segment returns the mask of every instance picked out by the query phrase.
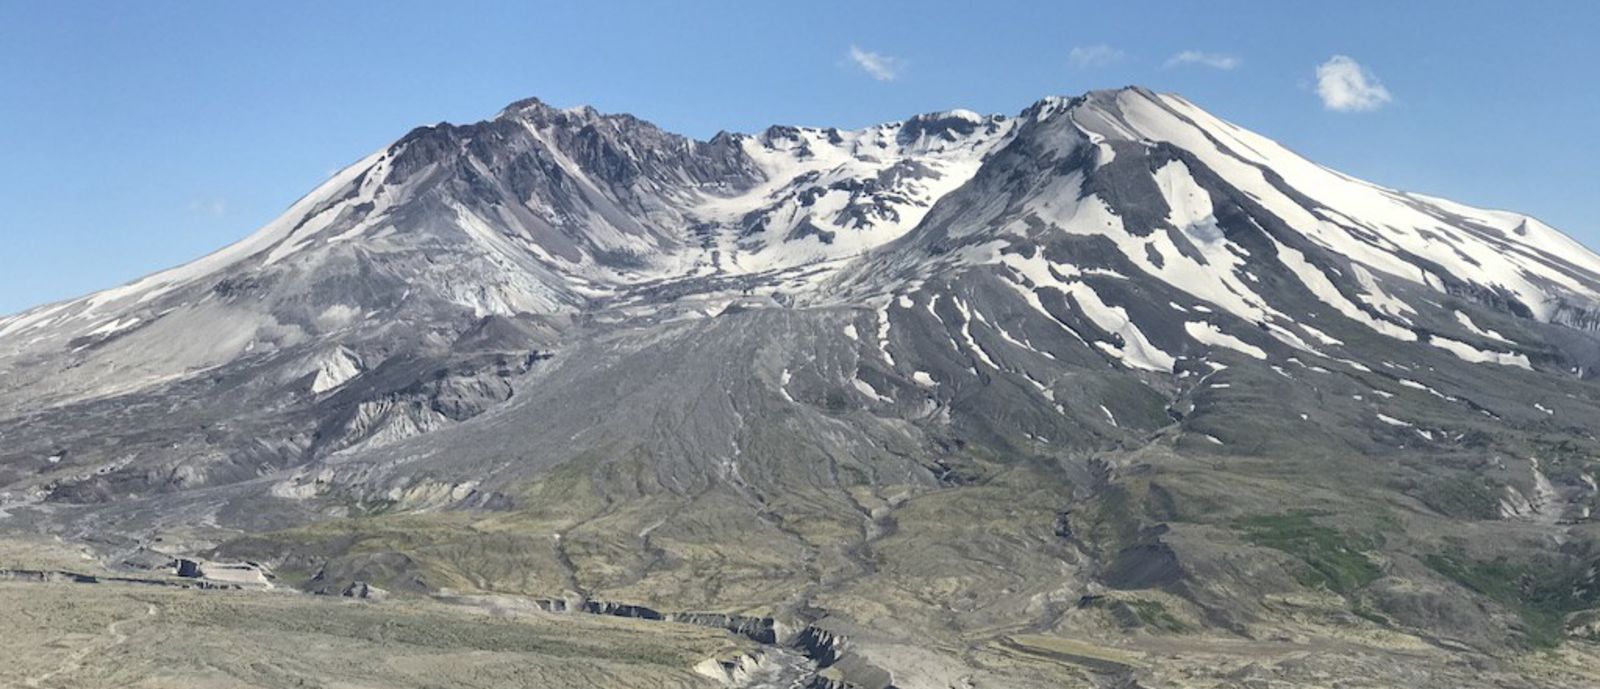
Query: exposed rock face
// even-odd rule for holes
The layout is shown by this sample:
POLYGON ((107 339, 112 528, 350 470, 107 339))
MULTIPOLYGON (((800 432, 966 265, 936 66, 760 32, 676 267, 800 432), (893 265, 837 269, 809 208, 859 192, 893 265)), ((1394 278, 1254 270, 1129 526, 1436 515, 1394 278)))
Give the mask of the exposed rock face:
POLYGON ((721 628, 759 643, 771 645, 779 642, 782 635, 779 626, 774 619, 765 616, 761 618, 727 614, 686 612, 669 614, 666 619, 676 622, 701 626, 721 628))
POLYGON ((344 597, 374 600, 384 598, 388 592, 373 586, 365 582, 357 581, 352 583, 340 594, 344 597))
POLYGON ((807 656, 815 659, 820 667, 829 667, 838 662, 843 655, 845 640, 829 631, 813 626, 806 626, 794 639, 793 644, 802 649, 807 656))
MULTIPOLYGON (((891 674, 860 658, 847 655, 848 643, 842 636, 814 625, 807 625, 791 635, 782 634, 782 626, 773 619, 714 613, 674 612, 664 613, 644 606, 591 600, 541 599, 534 602, 545 612, 576 612, 684 624, 722 629, 768 647, 759 654, 743 654, 732 660, 709 659, 697 665, 695 671, 730 687, 755 687, 802 686, 811 689, 892 689, 891 674), (804 665, 794 662, 803 657, 804 665)), ((358 582, 351 587, 366 585, 358 582)))
MULTIPOLYGON (((208 558, 261 562, 328 596, 486 591, 544 599, 544 607, 720 628, 762 644, 790 644, 821 668, 814 681, 870 686, 1053 685, 1017 667, 1064 662, 1108 685, 1161 675, 1133 660, 1060 641, 1079 637, 1158 646, 1172 636, 1391 635, 1497 653, 1573 640, 1593 627, 1596 506, 1600 257, 1534 219, 1369 185, 1315 165, 1176 96, 1127 89, 1043 100, 1014 117, 948 111, 856 131, 788 126, 694 142, 631 117, 522 101, 485 123, 422 127, 330 179, 257 234, 202 260, 122 287, 0 320, 0 526, 94 543, 119 562, 158 538, 192 544, 208 558)), ((1277 676, 1312 676, 1312 661, 1277 676)))

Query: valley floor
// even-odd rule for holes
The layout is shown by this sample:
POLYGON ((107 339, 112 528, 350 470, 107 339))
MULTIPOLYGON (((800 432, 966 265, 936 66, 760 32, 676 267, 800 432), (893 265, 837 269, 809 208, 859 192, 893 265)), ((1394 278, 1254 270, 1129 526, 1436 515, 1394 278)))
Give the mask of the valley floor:
MULTIPOLYGON (((720 631, 679 624, 593 615, 543 613, 524 606, 459 605, 414 597, 369 601, 261 590, 201 590, 118 583, 90 583, 0 580, 0 687, 111 688, 255 688, 322 687, 329 689, 474 688, 782 687, 758 672, 715 678, 706 673, 707 661, 734 661, 763 654, 759 645, 720 631)), ((1600 654, 1586 644, 1573 644, 1508 664, 1484 660, 1405 637, 1308 637, 1286 629, 1272 639, 1254 640, 1197 635, 1092 641, 1033 634, 1006 635, 972 647, 961 662, 973 664, 969 673, 935 650, 910 647, 873 649, 880 654, 928 657, 927 674, 901 686, 1214 687, 1600 687, 1600 654)))
POLYGON ((693 668, 707 658, 732 658, 751 645, 726 634, 692 627, 587 616, 514 615, 418 600, 383 604, 272 592, 191 590, 129 585, 0 582, 0 628, 6 629, 0 649, 0 687, 119 688, 234 688, 325 687, 329 689, 368 689, 484 687, 598 688, 715 686, 693 668))

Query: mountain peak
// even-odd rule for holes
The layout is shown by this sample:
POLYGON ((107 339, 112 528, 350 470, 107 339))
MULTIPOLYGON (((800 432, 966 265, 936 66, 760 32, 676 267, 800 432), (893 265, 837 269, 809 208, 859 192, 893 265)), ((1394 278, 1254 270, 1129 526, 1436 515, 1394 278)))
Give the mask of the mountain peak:
MULTIPOLYGON (((393 591, 358 627, 425 594, 431 620, 451 601, 513 609, 612 612, 656 619, 622 627, 586 625, 599 649, 632 642, 661 620, 717 628, 696 636, 700 671, 729 685, 862 687, 1288 684, 1346 674, 1386 686, 1468 686, 1481 674, 1508 686, 1583 686, 1583 682, 1518 683, 1487 664, 1437 654, 1465 643, 1508 650, 1531 628, 1550 641, 1595 630, 1600 393, 1600 257, 1528 217, 1398 192, 1333 172, 1174 96, 1134 87, 1038 100, 1020 118, 949 109, 858 129, 790 126, 696 142, 635 118, 523 99, 486 122, 424 126, 339 172, 249 238, 205 259, 112 290, 0 320, 0 528, 77 539, 120 568, 199 558, 219 586, 253 581, 323 593, 393 591), (1472 581, 1508 573, 1537 587, 1473 599, 1472 581), (1291 638, 1278 662, 1238 640, 1291 638), (734 657, 725 630, 770 647, 734 657), (781 675, 793 653, 813 658, 799 678, 781 675), (1173 665, 1175 643, 1200 652, 1195 666, 1173 665)), ((650 652, 676 665, 674 678, 637 673, 639 652, 573 677, 689 686, 687 654, 650 652)), ((498 665, 534 684, 558 671, 500 652, 498 665)), ((494 641, 519 629, 485 629, 474 614, 458 637, 494 641)))
MULTIPOLYGON (((1600 283, 1600 258, 1558 232, 1516 214, 1486 211, 1378 187, 1323 169, 1266 138, 1228 124, 1179 97, 1130 86, 1040 99, 1016 118, 953 108, 858 130, 774 125, 759 135, 721 134, 707 143, 672 134, 630 115, 607 115, 587 106, 560 109, 534 97, 511 103, 493 121, 423 126, 337 175, 249 239, 193 264, 70 303, 0 321, 0 337, 54 325, 59 338, 11 339, 34 349, 87 336, 99 342, 125 323, 248 293, 302 308, 419 308, 468 311, 472 316, 571 313, 672 282, 674 295, 718 291, 727 279, 774 290, 786 271, 810 269, 816 283, 829 275, 871 274, 872 284, 892 293, 952 264, 994 262, 993 253, 1064 241, 1111 243, 1094 250, 1108 270, 1170 278, 1193 297, 1228 304, 1241 319, 1261 321, 1267 299, 1250 278, 1233 275, 1247 256, 1328 253, 1320 278, 1306 268, 1294 278, 1318 286, 1341 275, 1371 275, 1371 281, 1466 295, 1526 318, 1594 327, 1600 283), (410 287, 404 300, 371 287, 373 275, 410 287), (1218 278, 1180 280, 1168 273, 1188 261, 1193 274, 1218 278), (314 288, 330 279, 341 289, 314 288)), ((1346 300, 1339 307, 1400 338, 1421 338, 1421 330, 1346 300)), ((320 322, 315 315, 276 313, 271 317, 320 322)), ((1374 286, 1351 291, 1385 304, 1374 286)), ((785 288, 809 294, 812 283, 785 288)))
POLYGON ((1163 95, 1145 87, 1136 85, 1129 85, 1117 88, 1091 90, 1077 95, 1055 95, 1047 96, 1036 101, 1023 110, 1022 117, 1044 117, 1082 107, 1101 108, 1114 108, 1129 98, 1138 98, 1150 101, 1159 101, 1163 95))
POLYGON ((600 116, 599 112, 590 105, 582 104, 566 108, 561 108, 550 104, 535 96, 514 101, 503 108, 495 117, 523 117, 536 114, 548 116, 560 113, 576 116, 600 116))

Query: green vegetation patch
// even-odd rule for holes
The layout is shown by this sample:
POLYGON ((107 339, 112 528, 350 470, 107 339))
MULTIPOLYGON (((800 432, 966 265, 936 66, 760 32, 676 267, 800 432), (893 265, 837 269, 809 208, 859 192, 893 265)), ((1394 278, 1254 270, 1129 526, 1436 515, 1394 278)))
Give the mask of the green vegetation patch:
POLYGON ((1497 517, 1503 488, 1480 476, 1459 475, 1440 481, 1430 481, 1417 497, 1434 510, 1449 517, 1475 519, 1492 519, 1497 517))
POLYGON ((1564 637, 1566 616, 1570 613, 1596 607, 1596 592, 1582 584, 1584 568, 1571 568, 1531 559, 1514 563, 1504 555, 1488 561, 1473 559, 1456 547, 1442 552, 1428 555, 1423 559, 1430 568, 1460 585, 1504 605, 1518 615, 1522 622, 1524 640, 1534 648, 1556 647, 1564 637))
POLYGON ((1322 587, 1339 594, 1348 596, 1369 584, 1382 574, 1381 568, 1364 553, 1377 549, 1382 540, 1375 535, 1365 536, 1317 524, 1313 519, 1317 514, 1306 510, 1275 515, 1261 515, 1242 518, 1235 523, 1235 528, 1252 544, 1281 551, 1295 557, 1305 565, 1294 574, 1301 584, 1308 587, 1322 587))
POLYGON ((1193 628, 1171 612, 1161 601, 1141 598, 1116 598, 1094 597, 1085 604, 1089 607, 1106 610, 1121 624, 1131 627, 1144 627, 1177 634, 1191 632, 1193 628))
POLYGON ((1143 599, 1131 599, 1123 601, 1137 616, 1142 624, 1157 629, 1173 633, 1184 633, 1190 631, 1190 627, 1167 609, 1164 604, 1159 601, 1143 599))

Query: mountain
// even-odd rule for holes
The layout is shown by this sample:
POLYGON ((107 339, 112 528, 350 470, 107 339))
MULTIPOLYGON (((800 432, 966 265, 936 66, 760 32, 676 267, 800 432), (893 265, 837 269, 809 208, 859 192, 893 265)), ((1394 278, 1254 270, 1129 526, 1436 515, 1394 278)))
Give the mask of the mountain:
MULTIPOLYGON (((521 100, 483 123, 421 127, 333 176, 253 236, 203 259, 106 291, 0 320, 0 529, 79 542, 114 568, 174 558, 250 563, 278 586, 332 594, 377 588, 411 597, 511 596, 544 606, 718 625, 805 656, 782 669, 815 686, 1320 686, 1330 675, 1412 686, 1569 686, 1600 681, 1585 668, 1600 619, 1596 419, 1600 421, 1600 256, 1534 218, 1385 188, 1326 169, 1173 95, 1132 88, 1041 100, 1014 117, 948 110, 855 131, 791 126, 693 141, 632 117, 521 100)), ((723 669, 719 681, 760 687, 746 672, 723 669)))

